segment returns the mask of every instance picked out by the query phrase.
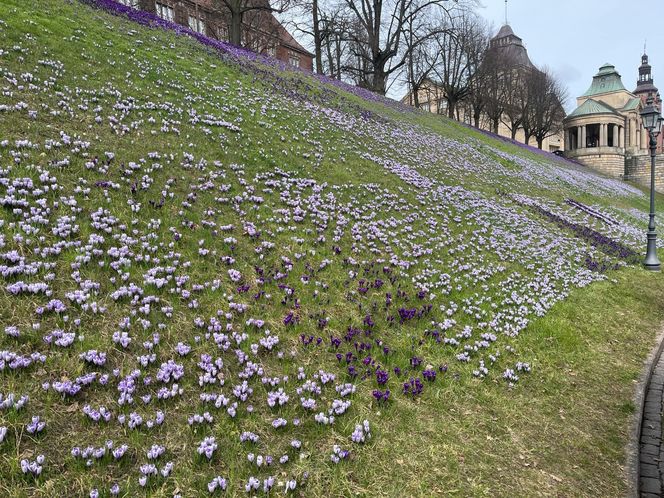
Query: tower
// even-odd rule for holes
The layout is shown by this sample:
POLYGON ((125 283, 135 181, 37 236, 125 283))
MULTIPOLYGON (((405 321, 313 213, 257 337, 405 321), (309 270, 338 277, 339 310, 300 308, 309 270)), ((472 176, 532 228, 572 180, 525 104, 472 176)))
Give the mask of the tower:
POLYGON ((661 104, 661 99, 657 87, 655 87, 652 75, 652 68, 650 64, 648 55, 644 53, 641 59, 641 64, 639 68, 639 77, 637 82, 637 86, 633 93, 640 98, 645 105, 648 95, 652 93, 657 105, 661 104))
MULTIPOLYGON (((650 64, 648 55, 644 52, 641 59, 641 64, 639 68, 639 77, 637 82, 637 86, 633 93, 640 98, 643 106, 645 106, 649 95, 652 95, 655 100, 655 105, 661 112, 662 108, 662 100, 658 90, 654 84, 654 80, 652 76, 652 68, 650 64)), ((657 139, 657 153, 660 153, 664 152, 664 136, 661 131, 657 139)))
POLYGON ((518 66, 529 68, 535 67, 530 60, 522 39, 516 35, 509 24, 505 24, 494 37, 490 40, 489 51, 494 56, 498 54, 506 60, 510 61, 518 66))

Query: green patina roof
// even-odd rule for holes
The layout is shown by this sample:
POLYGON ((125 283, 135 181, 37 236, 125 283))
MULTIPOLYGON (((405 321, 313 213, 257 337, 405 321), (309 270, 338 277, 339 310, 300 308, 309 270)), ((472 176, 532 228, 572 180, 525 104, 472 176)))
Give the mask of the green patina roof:
POLYGON ((633 110, 637 109, 641 101, 641 99, 637 97, 638 98, 632 98, 623 106, 622 110, 626 111, 633 110))
POLYGON ((591 115, 600 114, 611 114, 618 115, 618 113, 610 106, 606 104, 592 99, 589 99, 584 102, 571 113, 567 117, 567 118, 591 115))
POLYGON ((621 79, 621 77, 613 65, 607 63, 602 66, 597 74, 593 77, 593 81, 590 87, 581 97, 589 97, 595 95, 619 91, 626 91, 621 79))

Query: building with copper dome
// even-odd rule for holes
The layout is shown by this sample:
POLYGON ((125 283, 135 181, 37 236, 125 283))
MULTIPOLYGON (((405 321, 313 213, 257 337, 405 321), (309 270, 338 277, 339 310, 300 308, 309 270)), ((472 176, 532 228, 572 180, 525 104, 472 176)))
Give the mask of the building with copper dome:
MULTIPOLYGON (((649 140, 647 131, 643 126, 640 114, 649 95, 656 99, 657 104, 661 109, 661 100, 652 78, 651 67, 648 63, 648 56, 643 54, 636 89, 632 91, 627 90, 623 84, 621 76, 613 65, 607 63, 600 67, 587 91, 577 98, 577 108, 564 119, 565 149, 565 156, 613 177, 642 182, 646 182, 649 174, 649 140)), ((658 140, 658 152, 662 153, 662 138, 661 133, 658 140)), ((664 186, 664 177, 657 181, 660 186, 664 186)))

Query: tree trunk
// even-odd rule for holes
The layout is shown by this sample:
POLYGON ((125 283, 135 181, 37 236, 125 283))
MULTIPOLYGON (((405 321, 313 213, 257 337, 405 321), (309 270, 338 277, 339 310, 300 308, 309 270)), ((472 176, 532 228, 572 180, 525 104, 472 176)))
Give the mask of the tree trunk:
POLYGON ((493 119, 493 123, 492 128, 493 133, 498 134, 499 126, 499 117, 495 117, 493 119))
POLYGON ((342 44, 341 39, 338 35, 336 41, 336 58, 337 62, 336 67, 336 78, 337 80, 341 80, 341 50, 342 44))
POLYGON ((516 139, 516 135, 518 131, 518 127, 513 125, 512 124, 511 131, 511 139, 514 140, 516 139))
POLYGON ((480 118, 481 112, 476 108, 473 115, 474 125, 477 128, 481 127, 480 126, 480 118))
POLYGON ((543 147, 543 139, 538 138, 537 141, 537 145, 539 150, 540 148, 540 151, 543 147))
POLYGON ((456 101, 452 99, 447 99, 448 105, 448 110, 447 108, 448 114, 448 118, 453 119, 454 119, 455 115, 455 113, 456 101))
POLYGON ((243 17, 242 12, 238 9, 232 9, 230 12, 231 15, 229 29, 229 39, 230 43, 237 46, 241 46, 241 42, 242 18, 243 17))
POLYGON ((412 57, 412 53, 408 58, 408 76, 409 80, 410 92, 411 103, 415 108, 419 108, 420 104, 419 99, 419 92, 420 88, 419 84, 415 81, 414 72, 413 55, 412 57))
POLYGON ((322 53, 322 43, 319 23, 318 10, 318 0, 313 0, 312 6, 313 16, 313 21, 314 43, 315 54, 316 72, 319 74, 323 74, 322 53))
POLYGON ((331 45, 329 41, 326 44, 326 51, 327 53, 328 67, 329 74, 333 79, 336 75, 336 68, 335 59, 332 53, 331 49, 331 45))
POLYGON ((371 90, 381 95, 386 95, 386 90, 387 76, 383 71, 382 67, 375 67, 373 74, 373 80, 371 86, 371 90))

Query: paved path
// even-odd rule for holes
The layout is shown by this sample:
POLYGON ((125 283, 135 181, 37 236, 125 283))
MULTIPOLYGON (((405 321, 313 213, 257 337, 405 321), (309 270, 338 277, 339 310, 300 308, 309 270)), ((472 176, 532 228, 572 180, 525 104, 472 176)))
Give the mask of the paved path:
POLYGON ((640 484, 639 489, 641 498, 658 498, 663 495, 664 485, 664 442, 662 438, 662 413, 664 405, 664 354, 662 354, 657 361, 649 384, 646 391, 640 439, 640 484))

